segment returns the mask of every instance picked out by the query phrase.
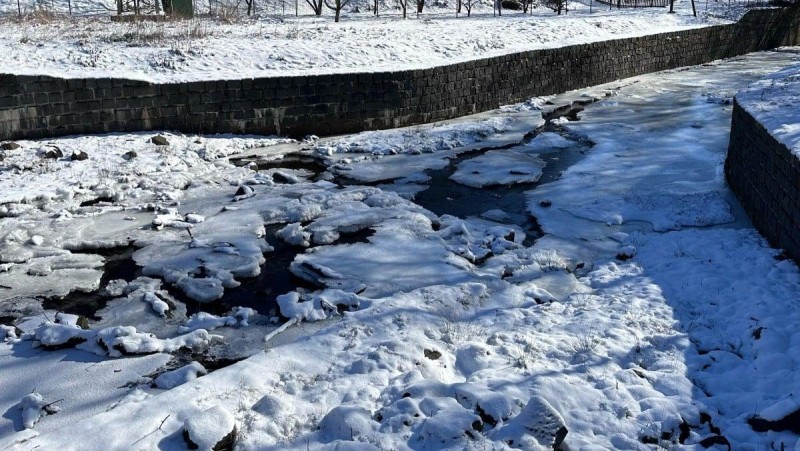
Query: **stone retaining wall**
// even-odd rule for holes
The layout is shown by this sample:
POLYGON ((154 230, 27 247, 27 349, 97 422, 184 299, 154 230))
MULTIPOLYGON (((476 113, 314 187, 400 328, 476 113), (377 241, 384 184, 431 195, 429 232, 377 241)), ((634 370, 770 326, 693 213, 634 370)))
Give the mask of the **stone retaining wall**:
POLYGON ((246 133, 300 136, 307 134, 325 135, 404 126, 442 120, 488 110, 536 96, 558 93, 628 77, 683 66, 694 65, 756 51, 800 43, 798 20, 800 13, 795 10, 759 10, 750 12, 736 24, 518 53, 420 70, 351 74, 319 75, 161 84, 110 78, 65 79, 43 76, 0 75, 0 140, 49 137, 62 135, 166 129, 192 133, 246 133))
POLYGON ((787 146, 778 141, 738 103, 734 104, 730 143, 725 164, 726 177, 731 188, 743 206, 758 230, 776 247, 783 248, 791 258, 800 263, 800 159, 793 155, 787 146))

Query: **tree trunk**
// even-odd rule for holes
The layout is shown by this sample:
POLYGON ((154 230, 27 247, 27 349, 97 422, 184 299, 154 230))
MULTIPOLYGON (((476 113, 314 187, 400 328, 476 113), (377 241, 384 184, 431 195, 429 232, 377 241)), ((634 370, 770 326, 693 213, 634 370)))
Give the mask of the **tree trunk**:
POLYGON ((340 13, 341 9, 340 8, 336 8, 338 9, 335 9, 335 23, 338 23, 340 20, 340 13))
POLYGON ((416 4, 417 6, 417 14, 418 14, 422 13, 424 8, 425 2, 425 0, 417 0, 416 4))

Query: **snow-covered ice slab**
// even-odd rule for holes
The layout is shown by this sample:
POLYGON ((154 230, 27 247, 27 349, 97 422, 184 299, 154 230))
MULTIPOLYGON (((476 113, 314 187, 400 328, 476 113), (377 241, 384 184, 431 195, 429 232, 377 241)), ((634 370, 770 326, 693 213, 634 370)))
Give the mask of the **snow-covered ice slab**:
POLYGON ((545 162, 539 157, 519 152, 490 151, 482 155, 465 161, 458 165, 458 169, 450 178, 459 183, 476 188, 495 185, 506 185, 518 183, 532 183, 538 181, 541 176, 545 162))

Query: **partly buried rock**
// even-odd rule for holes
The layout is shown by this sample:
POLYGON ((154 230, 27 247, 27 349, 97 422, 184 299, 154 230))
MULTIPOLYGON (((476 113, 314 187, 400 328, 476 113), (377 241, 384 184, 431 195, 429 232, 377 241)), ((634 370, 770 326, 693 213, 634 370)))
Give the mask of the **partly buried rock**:
POLYGON ((355 440, 359 437, 365 437, 375 432, 378 426, 377 422, 373 421, 369 411, 360 407, 352 406, 337 406, 324 416, 319 425, 322 440, 327 443, 338 440, 351 441, 355 440))
POLYGON ((159 135, 151 138, 150 142, 158 146, 168 146, 169 144, 168 140, 163 136, 159 135))
POLYGON ((52 159, 56 159, 61 158, 64 156, 62 150, 56 146, 50 146, 41 154, 43 158, 52 159))
POLYGON ((218 451, 233 450, 236 440, 237 430, 234 416, 228 411, 220 406, 215 406, 198 414, 189 417, 184 423, 183 437, 190 449, 198 449, 204 451, 218 451))
POLYGON ((55 405, 57 401, 48 403, 40 393, 32 392, 23 398, 19 404, 19 407, 22 411, 23 426, 27 429, 31 429, 43 416, 57 413, 60 409, 55 405))
POLYGON ((122 158, 127 161, 129 161, 137 157, 138 156, 137 152, 133 151, 129 151, 122 155, 122 158))
POLYGON ((71 156, 71 161, 83 161, 88 159, 88 154, 84 151, 76 151, 78 150, 74 151, 73 152, 71 156))
POLYGON ((425 357, 431 360, 437 360, 443 355, 440 351, 432 349, 424 349, 424 353, 425 357))
POLYGON ((568 432, 565 422, 559 413, 541 396, 533 396, 522 411, 494 434, 493 438, 505 441, 510 447, 526 449, 535 448, 543 446, 558 449, 564 440, 568 432))
POLYGON ((15 150, 20 148, 21 147, 18 143, 14 142, 5 142, 0 144, 0 150, 15 150))
POLYGON ((784 431, 788 430, 796 433, 800 433, 800 402, 796 401, 793 397, 789 396, 763 410, 753 417, 747 420, 752 429, 758 432, 765 432, 770 430, 777 431, 784 431))

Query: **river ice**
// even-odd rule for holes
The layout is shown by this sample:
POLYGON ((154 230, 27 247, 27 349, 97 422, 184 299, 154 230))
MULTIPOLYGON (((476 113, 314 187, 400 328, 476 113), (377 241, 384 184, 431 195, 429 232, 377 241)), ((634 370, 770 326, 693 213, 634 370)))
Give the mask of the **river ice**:
POLYGON ((727 440, 734 449, 793 448, 799 437, 792 431, 757 432, 747 423, 752 417, 773 421, 797 410, 798 322, 799 270, 755 232, 725 184, 722 169, 727 143, 732 97, 737 90, 779 68, 800 61, 798 49, 784 49, 701 66, 642 76, 533 102, 534 108, 509 108, 444 124, 364 134, 301 144, 263 138, 200 137, 165 134, 171 145, 157 147, 143 134, 24 141, 3 160, 0 184, 18 188, 11 175, 24 176, 28 188, 5 192, 0 227, 0 317, 6 339, 0 349, 0 409, 0 447, 22 449, 74 446, 82 449, 181 448, 185 420, 213 409, 233 415, 241 449, 549 449, 561 440, 568 449, 647 449, 653 446, 694 449, 706 442, 727 440), (486 175, 463 169, 487 159, 496 170, 523 154, 543 171, 542 184, 522 183, 529 209, 545 235, 532 237, 514 212, 486 208, 482 215, 459 217, 426 209, 408 199, 428 188, 434 170, 461 174, 468 186, 482 186, 486 175), (287 266, 297 285, 251 311, 221 304, 227 293, 264 271, 278 246, 297 252, 287 266), (107 295, 95 317, 57 316, 54 295, 100 288, 107 295), (323 162, 324 173, 308 172, 296 179, 274 175, 284 154, 297 151, 323 162), (60 409, 25 430, 20 402, 34 390, 47 402, 58 400, 60 409), (136 270, 122 282, 105 279, 111 246, 132 247, 136 270), (557 120, 555 132, 541 129, 550 108, 586 98, 598 98, 578 114, 579 121, 557 120), (594 144, 561 174, 551 170, 577 141, 594 144), (46 146, 87 151, 89 160, 42 159, 46 146), (260 153, 275 164, 269 171, 237 160, 260 153), (234 356, 238 363, 208 365, 234 356), (131 149, 139 155, 130 161, 121 157, 131 149))

